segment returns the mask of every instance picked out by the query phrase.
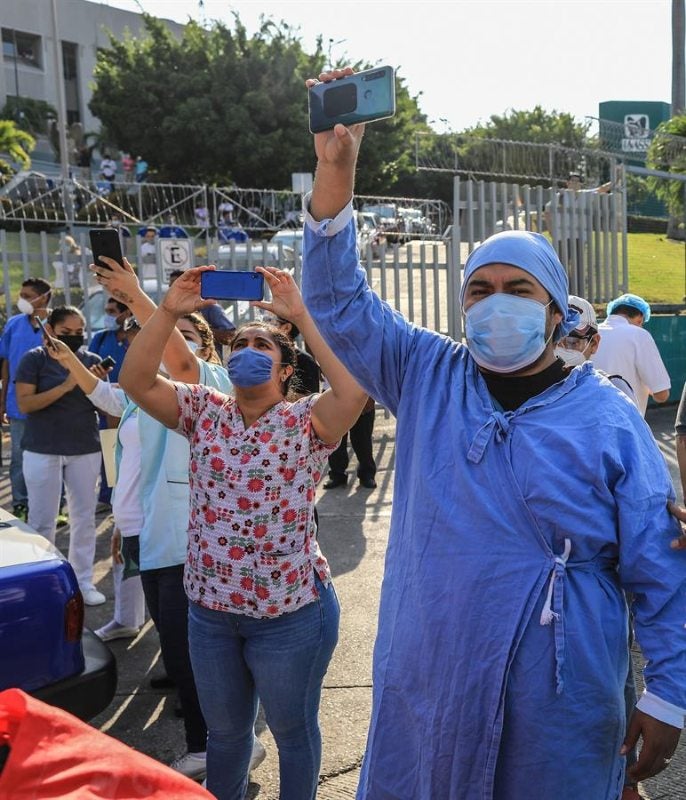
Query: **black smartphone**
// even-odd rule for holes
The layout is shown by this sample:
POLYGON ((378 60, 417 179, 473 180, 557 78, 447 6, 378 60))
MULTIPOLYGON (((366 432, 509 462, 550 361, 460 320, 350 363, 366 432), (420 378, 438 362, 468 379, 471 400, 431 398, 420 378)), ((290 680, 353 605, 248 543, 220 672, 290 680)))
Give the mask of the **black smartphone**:
POLYGON ((52 342, 52 337, 47 331, 43 322, 41 318, 35 315, 34 318, 38 324, 43 334, 47 340, 47 346, 48 346, 54 349, 52 342))
POLYGON ((246 271, 211 270, 201 273, 201 296, 206 299, 241 300, 262 300, 264 296, 264 279, 261 273, 246 271))
POLYGON ((100 362, 99 366, 105 369, 109 369, 113 368, 116 364, 116 362, 112 356, 108 355, 100 362))
POLYGON ((101 268, 111 269, 106 263, 100 260, 100 256, 105 256, 111 258, 121 265, 123 265, 123 258, 118 231, 112 228, 105 228, 101 229, 91 229, 89 233, 91 248, 94 258, 94 263, 101 268))
POLYGON ((308 93, 309 109, 309 126, 312 134, 332 129, 338 123, 349 125, 392 117, 395 113, 395 78, 394 69, 389 66, 382 66, 361 72, 326 83, 319 83, 310 88, 308 93))

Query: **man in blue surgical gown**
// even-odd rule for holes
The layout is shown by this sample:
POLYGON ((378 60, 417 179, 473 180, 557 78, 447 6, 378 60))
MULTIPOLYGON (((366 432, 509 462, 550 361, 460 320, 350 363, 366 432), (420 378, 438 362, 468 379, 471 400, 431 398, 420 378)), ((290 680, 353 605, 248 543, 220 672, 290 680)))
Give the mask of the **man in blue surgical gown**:
MULTIPOLYGON (((641 739, 640 759, 630 773, 638 781, 664 770, 677 745, 686 707, 686 560, 668 545, 679 531, 665 504, 674 494, 664 461, 636 407, 588 363, 567 375, 553 351, 555 341, 575 327, 579 315, 568 307, 566 274, 549 242, 537 233, 505 232, 488 239, 468 258, 460 300, 465 319, 467 346, 411 324, 372 293, 358 260, 351 204, 356 160, 364 129, 339 126, 314 138, 319 163, 305 227, 303 294, 321 332, 363 387, 397 416, 396 480, 375 650, 372 717, 358 795, 363 800, 618 800, 622 791, 626 751, 641 739), (625 721, 623 691, 628 669, 627 610, 622 588, 631 592, 638 640, 646 657, 646 689, 630 722, 625 721)), ((319 77, 326 80, 345 74, 339 70, 319 77)))

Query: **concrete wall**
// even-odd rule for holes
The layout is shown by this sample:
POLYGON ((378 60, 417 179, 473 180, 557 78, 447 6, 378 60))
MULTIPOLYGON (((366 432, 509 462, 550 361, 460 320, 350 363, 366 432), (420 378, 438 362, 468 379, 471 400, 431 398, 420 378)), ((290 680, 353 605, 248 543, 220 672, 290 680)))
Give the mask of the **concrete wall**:
MULTIPOLYGON (((57 108, 57 84, 54 72, 54 43, 51 0, 0 0, 0 27, 40 36, 40 64, 36 66, 18 61, 4 58, 0 47, 0 108, 4 105, 8 95, 15 95, 17 82, 20 95, 46 101, 57 108)), ((100 124, 87 108, 91 93, 90 85, 98 47, 106 47, 109 41, 107 29, 119 37, 127 31, 135 35, 143 28, 142 15, 86 0, 57 0, 58 20, 58 39, 78 45, 78 93, 81 122, 85 131, 97 130, 100 124)), ((176 36, 182 35, 183 27, 177 23, 164 20, 176 36)))

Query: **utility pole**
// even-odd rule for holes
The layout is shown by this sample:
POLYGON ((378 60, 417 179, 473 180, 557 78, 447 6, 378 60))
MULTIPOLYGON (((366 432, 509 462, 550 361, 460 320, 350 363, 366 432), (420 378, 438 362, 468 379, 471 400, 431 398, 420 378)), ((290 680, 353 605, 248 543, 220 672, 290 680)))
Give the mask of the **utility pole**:
POLYGON ((54 70, 57 92, 57 106, 58 116, 57 123, 59 136, 61 169, 62 177, 65 181, 69 179, 69 155, 67 149, 67 134, 66 101, 64 84, 61 45, 58 29, 57 0, 52 0, 52 19, 54 50, 54 70))
POLYGON ((686 108, 686 80, 685 63, 686 29, 685 5, 684 0, 672 0, 672 96, 671 117, 682 114, 686 108))

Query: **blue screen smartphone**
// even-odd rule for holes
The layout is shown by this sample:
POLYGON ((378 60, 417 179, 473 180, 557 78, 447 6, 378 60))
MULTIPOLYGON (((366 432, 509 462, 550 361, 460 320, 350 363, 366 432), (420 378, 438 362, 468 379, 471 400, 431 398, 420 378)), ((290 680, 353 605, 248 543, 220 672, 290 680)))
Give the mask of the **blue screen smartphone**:
POLYGON ((382 66, 361 72, 326 83, 319 83, 310 88, 308 94, 310 132, 317 133, 332 129, 338 123, 349 125, 392 117, 395 113, 395 80, 394 69, 389 66, 382 66))
POLYGON ((201 295, 204 299, 233 300, 262 300, 264 296, 264 279, 262 274, 254 272, 244 271, 212 270, 201 273, 201 295))

